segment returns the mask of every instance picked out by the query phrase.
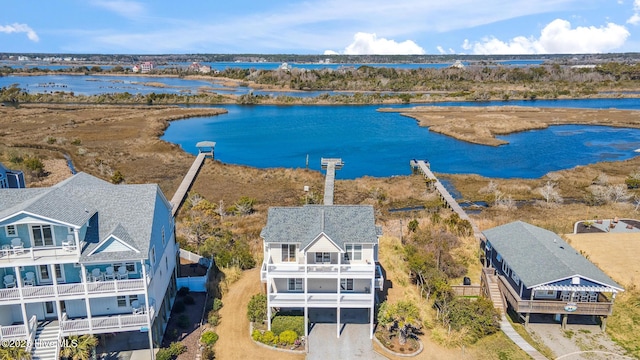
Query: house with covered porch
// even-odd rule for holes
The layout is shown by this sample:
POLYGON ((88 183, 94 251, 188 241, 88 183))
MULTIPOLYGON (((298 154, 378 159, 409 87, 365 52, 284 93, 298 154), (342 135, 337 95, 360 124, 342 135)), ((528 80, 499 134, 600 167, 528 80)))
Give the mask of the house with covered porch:
POLYGON ((563 329, 571 316, 587 316, 600 317, 602 329, 605 329, 607 316, 612 314, 615 295, 625 290, 601 270, 553 232, 521 221, 517 221, 484 231, 487 264, 497 277, 499 289, 510 308, 524 319, 527 326, 532 314, 552 314, 557 319, 561 318, 563 329))
MULTIPOLYGON (((175 274, 177 247, 174 234, 174 220, 169 203, 158 186, 154 184, 128 185, 115 185, 84 173, 79 173, 49 188, 0 189, 0 306, 0 340, 37 340, 42 336, 57 339, 71 335, 131 332, 147 332, 150 350, 161 342, 176 291, 176 278, 175 274)), ((54 349, 51 354, 37 354, 33 357, 52 358, 54 349)))
POLYGON ((339 337, 342 324, 356 320, 370 324, 370 339, 373 335, 376 291, 383 289, 384 279, 378 261, 378 238, 382 233, 380 228, 375 225, 374 210, 372 206, 349 205, 307 205, 300 207, 274 207, 269 209, 267 223, 260 234, 263 239, 264 257, 260 277, 266 287, 269 331, 271 327, 271 317, 274 307, 283 310, 300 310, 304 314, 305 338, 308 334, 310 321, 323 317, 323 321, 336 322, 336 336, 339 337))

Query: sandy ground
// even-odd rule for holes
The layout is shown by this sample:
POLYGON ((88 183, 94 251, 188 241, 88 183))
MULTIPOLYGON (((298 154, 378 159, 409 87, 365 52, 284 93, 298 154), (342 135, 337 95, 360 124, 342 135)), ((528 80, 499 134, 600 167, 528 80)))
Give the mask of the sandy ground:
POLYGON ((548 323, 540 323, 536 324, 530 324, 528 331, 536 339, 542 342, 552 350, 557 359, 573 360, 580 359, 602 360, 611 359, 629 359, 624 355, 625 351, 611 340, 609 336, 602 332, 598 326, 594 325, 590 325, 568 324, 566 330, 561 329, 560 324, 548 323))
POLYGON ((577 250, 582 252, 594 263, 614 280, 618 282, 624 287, 636 283, 640 280, 640 263, 636 257, 640 252, 640 233, 589 233, 587 234, 573 234, 565 235, 573 247, 577 250))
POLYGON ((246 314, 248 302, 254 294, 262 292, 259 274, 261 268, 255 268, 244 272, 240 279, 231 285, 228 293, 225 294, 222 299, 224 306, 220 309, 221 321, 216 330, 220 337, 218 341, 214 347, 217 359, 243 359, 286 360, 303 360, 305 356, 267 349, 254 343, 249 334, 249 322, 246 314))

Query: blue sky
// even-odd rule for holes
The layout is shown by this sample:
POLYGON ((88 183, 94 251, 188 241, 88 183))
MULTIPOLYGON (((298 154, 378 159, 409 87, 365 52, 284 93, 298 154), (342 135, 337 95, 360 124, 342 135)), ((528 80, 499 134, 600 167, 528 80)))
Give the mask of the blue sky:
POLYGON ((234 0, 230 1, 160 0, 24 0, 5 3, 0 12, 0 52, 32 53, 175 54, 204 53, 323 54, 528 54, 640 52, 640 0, 376 0, 234 0))

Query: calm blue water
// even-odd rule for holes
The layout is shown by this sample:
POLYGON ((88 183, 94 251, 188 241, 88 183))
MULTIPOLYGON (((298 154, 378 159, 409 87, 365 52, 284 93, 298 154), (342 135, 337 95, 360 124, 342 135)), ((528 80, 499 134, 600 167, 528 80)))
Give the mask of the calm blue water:
MULTIPOLYGON (((162 139, 181 145, 187 152, 196 153, 195 143, 204 140, 216 141, 216 158, 225 163, 241 164, 261 168, 279 167, 304 168, 307 155, 309 156, 309 169, 320 170, 320 157, 341 157, 346 165, 337 174, 337 178, 350 179, 365 176, 385 177, 410 174, 409 161, 414 158, 430 160, 434 171, 444 173, 474 173, 489 177, 510 178, 539 178, 548 172, 597 162, 624 160, 638 155, 633 150, 640 148, 640 130, 576 125, 554 126, 544 130, 530 131, 499 137, 508 141, 509 145, 494 147, 470 144, 431 132, 426 128, 418 127, 415 120, 395 113, 383 113, 375 111, 380 106, 225 106, 230 113, 214 117, 173 121, 162 139)), ((560 107, 640 109, 640 101, 633 99, 613 99, 609 100, 592 100, 508 102, 509 105, 560 107)), ((478 105, 478 103, 450 103, 449 105, 478 105)), ((487 102, 482 105, 497 105, 502 102, 487 102)))
MULTIPOLYGON (((290 65, 295 68, 314 69, 337 69, 343 67, 359 67, 363 65, 374 67, 380 67, 400 69, 441 68, 452 65, 454 63, 380 63, 376 64, 364 63, 355 63, 343 64, 331 63, 327 64, 323 63, 299 63, 291 62, 290 65)), ((283 63, 267 62, 203 62, 202 65, 209 65, 214 70, 222 71, 226 69, 233 68, 268 70, 275 70, 283 63)), ((74 68, 80 66, 77 64, 54 64, 43 62, 22 62, 0 61, 0 66, 7 66, 18 69, 27 68, 36 68, 54 70, 58 70, 74 68)), ((543 64, 544 60, 505 60, 495 62, 505 66, 538 66, 543 64)), ((173 63, 166 65, 159 65, 158 68, 172 68, 176 67, 185 68, 192 64, 191 62, 184 62, 180 63, 173 63)), ((113 65, 98 65, 105 70, 113 67, 113 65)), ((462 61, 463 65, 467 66, 471 63, 462 61)), ((128 65, 122 65, 124 68, 128 65)))

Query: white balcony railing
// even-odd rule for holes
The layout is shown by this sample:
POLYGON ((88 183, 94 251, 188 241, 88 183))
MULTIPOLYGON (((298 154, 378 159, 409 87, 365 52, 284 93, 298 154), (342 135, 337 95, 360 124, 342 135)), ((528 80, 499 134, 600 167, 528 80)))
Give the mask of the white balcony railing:
POLYGON ((6 244, 3 249, 0 250, 0 263, 15 263, 16 265, 25 264, 32 264, 37 261, 43 261, 43 259, 77 258, 79 257, 78 253, 75 249, 71 249, 68 247, 58 246, 36 247, 26 247, 18 250, 6 247, 6 244))
POLYGON ((30 318, 28 325, 30 329, 25 328, 24 324, 5 326, 0 326, 0 340, 15 339, 22 339, 26 340, 30 338, 31 334, 35 334, 35 330, 37 326, 37 323, 35 315, 30 318))
POLYGON ((334 293, 273 293, 268 295, 270 305, 276 307, 280 306, 285 307, 302 307, 306 305, 310 307, 337 307, 338 305, 341 307, 370 307, 373 303, 373 294, 369 293, 359 293, 345 292, 340 294, 334 293))
MULTIPOLYGON (((79 296, 85 294, 85 283, 71 283, 69 284, 26 286, 4 289, 0 289, 0 301, 22 300, 35 299, 41 300, 48 297, 54 297, 57 286, 58 296, 63 297, 79 296)), ((142 292, 145 288, 145 283, 143 279, 124 279, 122 280, 115 280, 91 282, 86 282, 87 291, 89 295, 96 294, 116 294, 132 292, 142 292)))
POLYGON ((268 276, 289 277, 301 277, 305 274, 311 277, 335 277, 339 274, 344 277, 359 278, 370 278, 375 275, 376 265, 372 264, 309 264, 287 263, 265 264, 261 270, 261 278, 264 282, 268 276))
MULTIPOLYGON (((107 333, 121 331, 128 331, 139 330, 144 327, 148 327, 147 314, 116 314, 118 315, 100 316, 93 316, 90 320, 86 318, 78 319, 67 319, 65 314, 60 325, 62 336, 67 336, 72 335, 89 333, 94 334, 107 333)), ((155 313, 154 307, 150 306, 150 316, 152 320, 155 313)))

